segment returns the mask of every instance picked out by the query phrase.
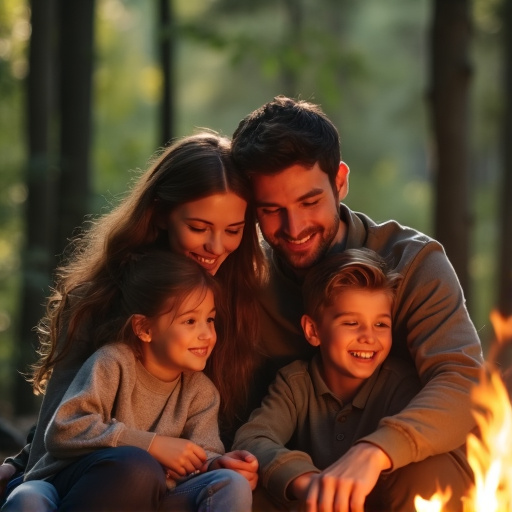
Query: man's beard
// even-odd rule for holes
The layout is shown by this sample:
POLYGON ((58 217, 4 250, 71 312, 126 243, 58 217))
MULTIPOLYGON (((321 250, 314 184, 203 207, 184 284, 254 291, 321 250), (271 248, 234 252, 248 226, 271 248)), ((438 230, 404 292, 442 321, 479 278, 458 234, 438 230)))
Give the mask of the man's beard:
MULTIPOLYGON (((313 234, 321 234, 321 238, 316 247, 312 250, 303 255, 299 254, 291 254, 283 249, 281 245, 272 242, 267 239, 268 243, 279 256, 283 260, 294 270, 304 271, 312 267, 322 259, 332 246, 335 239, 339 231, 341 221, 338 215, 335 215, 333 223, 328 231, 315 229, 306 230, 296 239, 301 239, 313 234)), ((278 233, 276 238, 278 241, 288 239, 285 234, 278 233)))

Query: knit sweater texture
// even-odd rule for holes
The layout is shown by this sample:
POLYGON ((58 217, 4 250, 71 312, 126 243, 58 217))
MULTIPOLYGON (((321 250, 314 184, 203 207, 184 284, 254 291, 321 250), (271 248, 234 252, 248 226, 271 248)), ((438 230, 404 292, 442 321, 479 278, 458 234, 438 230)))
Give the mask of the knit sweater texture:
POLYGON ((176 381, 164 382, 151 375, 137 359, 128 345, 121 343, 113 343, 100 348, 83 365, 70 385, 45 432, 46 452, 25 475, 26 480, 48 478, 65 468, 79 457, 98 449, 128 445, 148 450, 155 435, 188 439, 202 447, 210 460, 224 453, 218 430, 219 395, 213 383, 201 372, 183 373, 176 381))

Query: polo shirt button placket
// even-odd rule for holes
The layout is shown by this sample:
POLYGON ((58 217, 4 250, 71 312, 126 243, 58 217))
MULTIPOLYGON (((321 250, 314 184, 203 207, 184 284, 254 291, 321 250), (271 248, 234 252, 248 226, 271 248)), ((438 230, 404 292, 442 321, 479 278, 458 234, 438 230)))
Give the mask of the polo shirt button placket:
POLYGON ((345 435, 341 433, 339 434, 337 434, 336 439, 339 441, 343 441, 345 437, 345 435))

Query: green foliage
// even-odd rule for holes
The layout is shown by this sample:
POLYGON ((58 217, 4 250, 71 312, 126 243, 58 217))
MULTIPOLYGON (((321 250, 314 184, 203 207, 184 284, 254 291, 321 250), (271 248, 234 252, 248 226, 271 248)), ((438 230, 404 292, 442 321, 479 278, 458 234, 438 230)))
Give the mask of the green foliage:
MULTIPOLYGON (((369 0, 361 2, 335 0, 282 2, 269 0, 173 0, 175 23, 166 29, 176 33, 175 70, 176 137, 206 126, 230 135, 242 117, 277 94, 288 94, 320 103, 339 128, 344 159, 351 168, 350 193, 346 203, 378 220, 394 218, 432 235, 431 147, 428 108, 425 98, 428 90, 429 28, 431 0, 369 0)), ((162 34, 156 30, 156 3, 136 0, 97 0, 94 88, 93 183, 95 193, 90 202, 90 213, 99 213, 125 191, 136 170, 144 168, 158 147, 157 136, 162 79, 158 65, 157 43, 162 34)), ((26 1, 4 0, 0 5, 0 387, 6 391, 10 353, 14 343, 20 279, 19 270, 23 238, 24 168, 25 164, 24 97, 29 13, 26 1)), ((496 197, 499 178, 499 137, 501 104, 500 0, 478 0, 474 1, 473 98, 471 109, 471 172, 474 179, 474 232, 471 271, 474 280, 471 313, 484 340, 490 336, 487 317, 495 299, 496 197)))

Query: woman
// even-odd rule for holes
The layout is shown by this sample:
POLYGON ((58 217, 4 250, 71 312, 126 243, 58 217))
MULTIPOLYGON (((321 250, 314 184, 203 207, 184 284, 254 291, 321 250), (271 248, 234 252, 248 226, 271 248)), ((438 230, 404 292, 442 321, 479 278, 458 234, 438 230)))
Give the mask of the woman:
POLYGON ((252 297, 259 280, 264 277, 263 257, 260 251, 253 210, 247 206, 250 195, 249 183, 237 173, 231 160, 229 140, 213 132, 205 132, 181 139, 166 149, 142 175, 118 206, 92 223, 70 246, 64 264, 57 269, 55 288, 47 303, 47 313, 39 325, 41 359, 34 368, 32 382, 35 392, 45 394, 25 470, 30 469, 44 454, 44 430, 75 374, 86 359, 108 340, 98 325, 104 325, 112 313, 108 307, 118 290, 115 280, 115 270, 128 254, 153 247, 164 248, 192 259, 216 277, 226 292, 227 299, 218 305, 219 317, 217 324, 218 342, 207 368, 207 373, 219 390, 221 398, 220 420, 224 432, 231 432, 236 424, 235 411, 243 409, 252 368, 256 361, 255 345, 258 330, 257 311, 252 297))

